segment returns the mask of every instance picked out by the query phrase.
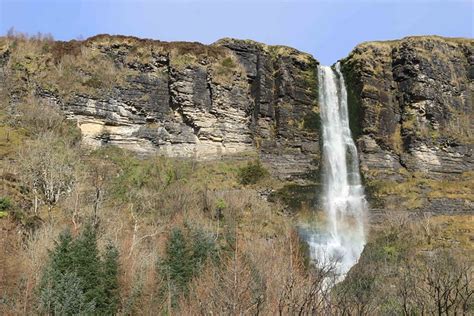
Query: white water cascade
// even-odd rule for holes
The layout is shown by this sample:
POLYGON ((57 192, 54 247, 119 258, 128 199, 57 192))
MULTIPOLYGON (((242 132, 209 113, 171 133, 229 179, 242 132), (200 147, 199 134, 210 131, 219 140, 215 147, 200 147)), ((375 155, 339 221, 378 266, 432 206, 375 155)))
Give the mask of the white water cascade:
POLYGON ((318 70, 319 82, 319 98, 323 137, 323 190, 322 203, 326 216, 325 226, 322 231, 309 236, 309 244, 312 258, 319 264, 327 264, 331 262, 336 262, 337 279, 341 280, 353 265, 357 262, 365 244, 365 233, 364 229, 367 205, 362 184, 360 180, 357 151, 350 132, 348 115, 347 94, 344 79, 341 73, 339 63, 337 63, 334 70, 327 66, 320 66, 318 70))

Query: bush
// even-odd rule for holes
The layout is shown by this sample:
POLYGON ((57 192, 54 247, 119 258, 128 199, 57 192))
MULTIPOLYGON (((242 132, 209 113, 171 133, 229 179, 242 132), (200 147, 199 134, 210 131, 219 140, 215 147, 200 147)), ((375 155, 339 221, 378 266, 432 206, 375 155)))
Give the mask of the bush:
POLYGON ((3 198, 0 198, 0 218, 7 216, 7 211, 12 208, 12 204, 9 198, 5 197, 1 197, 3 198))
POLYGON ((7 197, 4 197, 0 198, 0 212, 9 210, 12 206, 12 204, 9 198, 7 197))
POLYGON ((228 68, 232 68, 236 67, 236 65, 232 59, 233 58, 228 57, 224 59, 223 59, 221 63, 222 66, 228 68))
POLYGON ((261 165, 260 161, 256 160, 258 161, 250 162, 246 166, 239 169, 238 174, 239 182, 244 185, 254 184, 261 180, 263 178, 268 175, 268 171, 261 165))
POLYGON ((84 81, 84 85, 85 85, 89 87, 97 89, 101 89, 103 87, 103 83, 102 82, 98 75, 92 75, 91 77, 84 81))

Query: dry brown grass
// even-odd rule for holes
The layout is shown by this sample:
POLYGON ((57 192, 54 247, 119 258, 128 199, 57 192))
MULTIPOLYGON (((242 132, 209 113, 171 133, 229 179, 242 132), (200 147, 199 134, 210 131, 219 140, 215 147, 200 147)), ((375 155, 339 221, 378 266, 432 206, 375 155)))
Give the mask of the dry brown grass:
POLYGON ((211 67, 212 73, 212 81, 219 84, 228 85, 232 83, 239 83, 243 88, 246 81, 241 79, 246 77, 246 72, 244 68, 238 61, 235 55, 227 53, 227 57, 213 60, 211 67))
POLYGON ((55 42, 51 39, 45 38, 12 37, 5 40, 5 46, 11 51, 7 67, 9 74, 7 78, 13 88, 27 90, 34 88, 35 82, 42 88, 64 98, 70 97, 75 93, 94 94, 99 88, 103 91, 109 89, 113 86, 123 84, 127 72, 117 68, 111 59, 98 50, 79 41, 61 42, 55 42))
POLYGON ((474 187, 472 179, 472 172, 468 171, 461 174, 457 180, 439 180, 430 178, 428 174, 421 172, 409 173, 404 169, 397 171, 406 177, 401 181, 397 182, 381 180, 377 170, 371 170, 369 174, 373 177, 379 177, 379 180, 370 180, 366 182, 371 189, 373 197, 377 199, 384 199, 390 201, 391 196, 396 197, 398 202, 402 198, 401 204, 393 204, 387 203, 385 207, 391 209, 400 209, 400 207, 410 210, 413 210, 422 207, 428 198, 436 198, 459 199, 464 200, 466 204, 471 203, 474 199, 473 193, 474 187))

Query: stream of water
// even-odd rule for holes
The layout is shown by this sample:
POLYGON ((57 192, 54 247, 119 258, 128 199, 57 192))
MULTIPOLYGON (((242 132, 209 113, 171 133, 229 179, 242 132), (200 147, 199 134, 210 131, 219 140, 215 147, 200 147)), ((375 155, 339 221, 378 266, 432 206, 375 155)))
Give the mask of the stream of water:
POLYGON ((365 223, 367 204, 360 179, 357 149, 352 138, 349 124, 347 94, 344 79, 340 70, 340 65, 336 64, 334 68, 326 66, 320 66, 318 70, 319 82, 319 100, 321 115, 323 147, 323 192, 321 204, 325 213, 324 226, 320 232, 310 235, 308 239, 311 255, 314 261, 321 265, 336 261, 336 271, 339 277, 337 279, 341 280, 353 265, 357 262, 366 242, 365 233, 365 223))

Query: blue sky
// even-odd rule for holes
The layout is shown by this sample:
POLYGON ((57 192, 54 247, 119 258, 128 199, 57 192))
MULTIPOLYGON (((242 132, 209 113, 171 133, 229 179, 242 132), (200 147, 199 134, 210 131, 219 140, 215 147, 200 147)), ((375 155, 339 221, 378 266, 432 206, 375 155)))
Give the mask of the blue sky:
POLYGON ((331 64, 344 57, 359 43, 371 40, 395 39, 410 35, 420 35, 433 34, 455 37, 474 37, 474 0, 345 0, 313 0, 240 0, 204 0, 200 1, 184 0, 165 1, 137 0, 0 0, 0 34, 5 34, 11 26, 18 31, 34 34, 38 32, 51 33, 56 39, 65 40, 88 37, 100 33, 123 34, 169 41, 179 40, 211 43, 222 37, 231 37, 257 40, 270 44, 283 44, 311 53, 324 64, 331 64))

